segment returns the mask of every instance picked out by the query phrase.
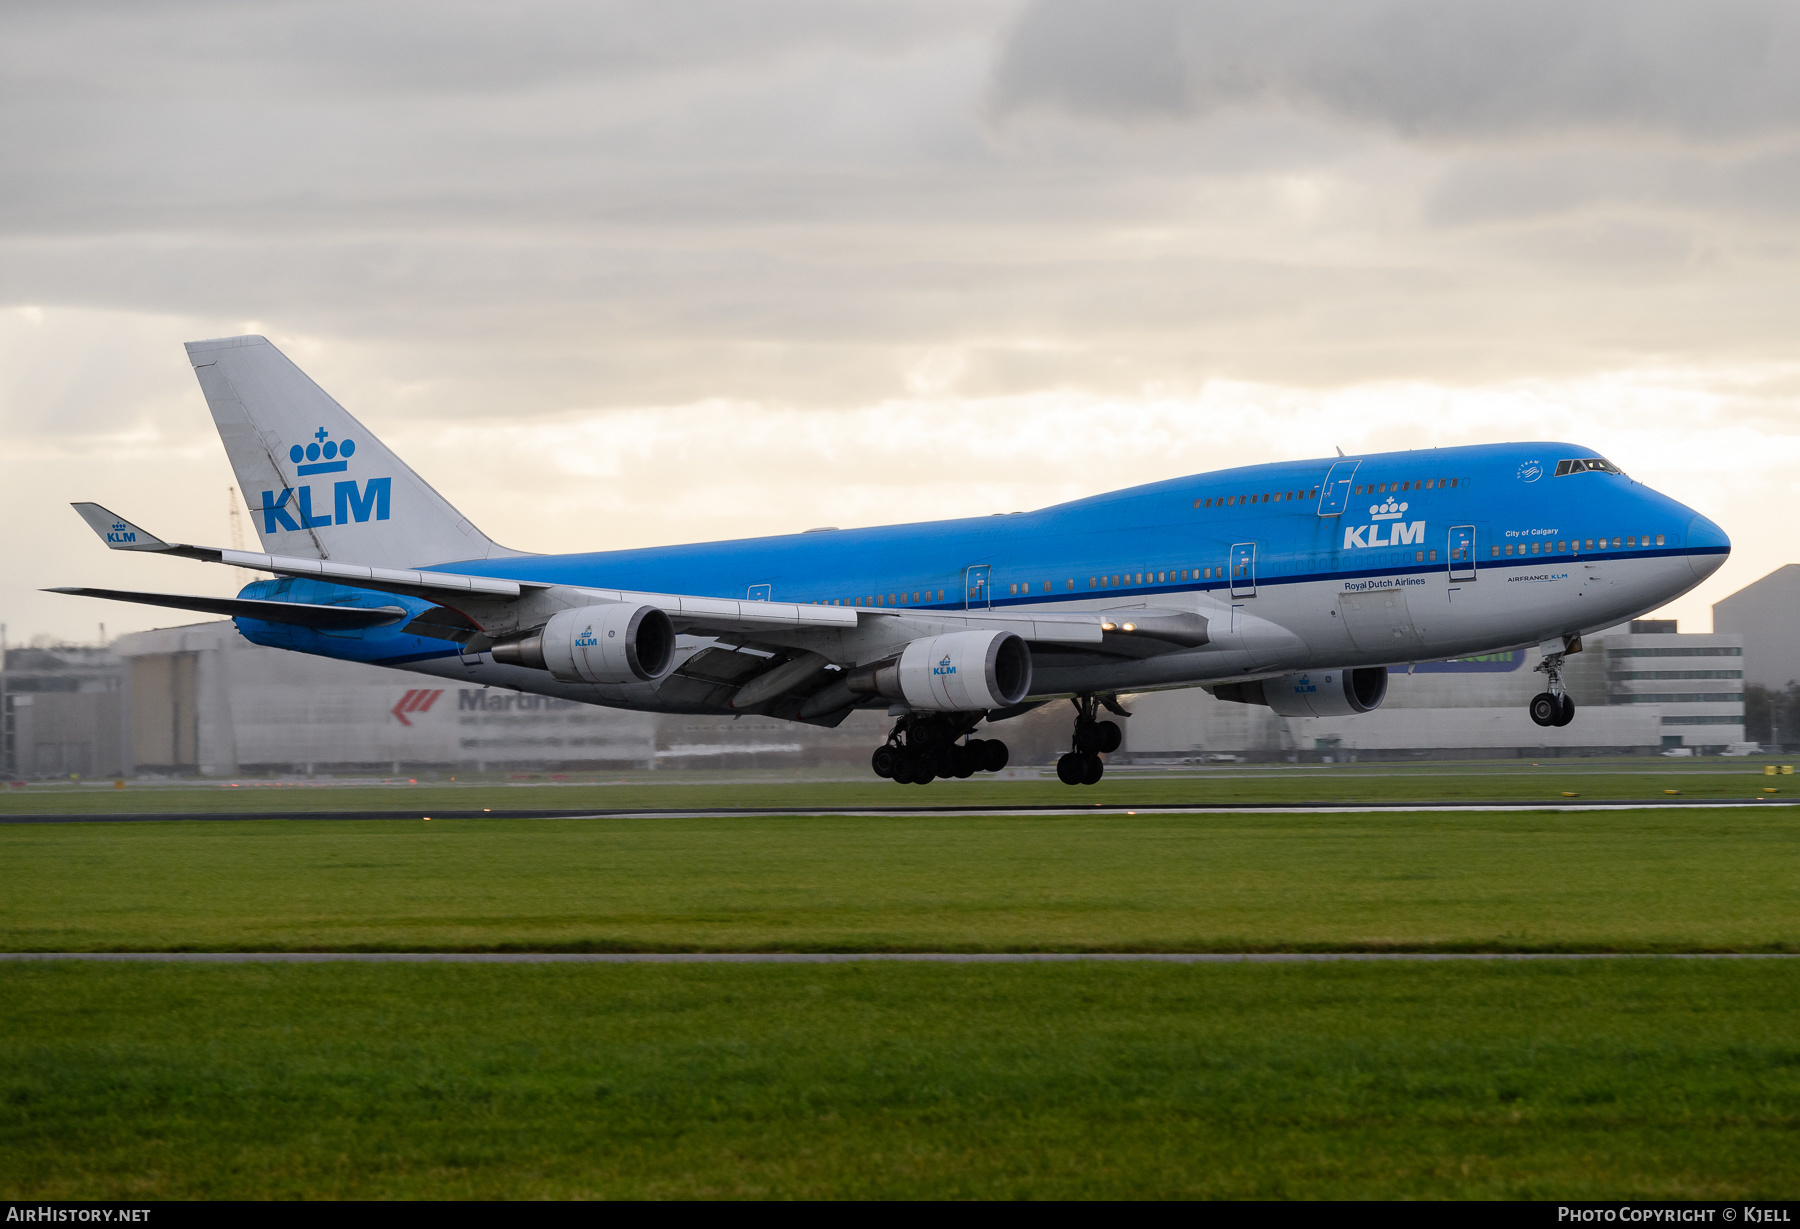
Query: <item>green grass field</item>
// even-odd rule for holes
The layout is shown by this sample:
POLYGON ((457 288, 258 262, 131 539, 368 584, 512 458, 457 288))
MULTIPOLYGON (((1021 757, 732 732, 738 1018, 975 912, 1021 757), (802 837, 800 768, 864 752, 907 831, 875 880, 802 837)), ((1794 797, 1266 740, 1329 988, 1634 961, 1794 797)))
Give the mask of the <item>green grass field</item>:
POLYGON ((905 787, 871 777, 835 781, 776 771, 744 774, 650 773, 578 774, 569 783, 482 780, 399 782, 387 785, 336 783, 130 783, 118 790, 102 784, 40 783, 0 791, 0 813, 250 812, 415 809, 426 815, 434 809, 590 810, 754 807, 819 809, 840 806, 939 806, 964 804, 1207 803, 1444 802, 1477 800, 1560 801, 1566 791, 1587 799, 1660 800, 1673 790, 1690 799, 1800 796, 1800 776, 1764 777, 1764 761, 1639 759, 1445 762, 1319 766, 1239 766, 1200 770, 1116 769, 1096 787, 1069 788, 1031 768, 1019 779, 985 777, 905 787))
POLYGON ((1234 1197, 1791 1198, 1800 1192, 1800 968, 1793 962, 1629 960, 1597 962, 1268 966, 0 966, 0 1194, 11 1199, 306 1197, 1234 1197))
POLYGON ((0 826, 0 948, 7 950, 283 950, 846 951, 987 950, 1218 951, 1321 950, 1510 951, 1800 951, 1800 811, 1775 808, 1666 811, 879 817, 800 817, 507 820, 257 820, 0 826))
MULTIPOLYGON (((1238 965, 123 965, 0 963, 0 1194, 8 1198, 776 1196, 1793 1198, 1800 1181, 1800 961, 1626 959, 1519 963, 1238 965)), ((9 950, 949 950, 1800 951, 1800 812, 1773 808, 1683 810, 583 819, 244 820, 0 825, 0 947, 9 950)), ((1569 766, 1436 766, 1122 777, 1089 792, 1037 781, 952 783, 920 790, 875 783, 646 781, 604 786, 43 787, 0 794, 12 813, 169 810, 823 806, 908 802, 1399 801, 1452 797, 1745 797, 1792 783, 1740 765, 1569 766)))

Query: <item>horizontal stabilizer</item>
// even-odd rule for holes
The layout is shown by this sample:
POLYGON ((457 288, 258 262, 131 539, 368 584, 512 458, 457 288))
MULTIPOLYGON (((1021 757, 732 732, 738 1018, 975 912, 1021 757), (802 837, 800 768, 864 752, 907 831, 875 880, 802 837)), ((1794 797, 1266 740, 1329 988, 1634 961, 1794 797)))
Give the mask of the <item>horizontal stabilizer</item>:
POLYGON ((97 504, 90 502, 77 502, 72 505, 87 524, 111 550, 164 551, 170 549, 167 543, 97 504))
POLYGON ((407 616, 407 611, 398 605, 373 608, 335 606, 237 598, 233 599, 188 595, 164 594, 81 587, 56 587, 44 591, 157 606, 308 627, 321 630, 340 630, 364 628, 393 623, 407 616))

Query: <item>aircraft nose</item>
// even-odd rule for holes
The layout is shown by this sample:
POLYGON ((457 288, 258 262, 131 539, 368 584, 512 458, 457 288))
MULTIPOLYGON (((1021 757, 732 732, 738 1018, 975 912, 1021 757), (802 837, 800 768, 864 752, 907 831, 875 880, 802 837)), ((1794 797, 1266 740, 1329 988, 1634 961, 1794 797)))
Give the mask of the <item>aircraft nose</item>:
POLYGON ((1686 537, 1688 563, 1696 578, 1705 579, 1718 569, 1728 558, 1730 551, 1730 539, 1719 526, 1704 516, 1695 515, 1689 524, 1686 537))

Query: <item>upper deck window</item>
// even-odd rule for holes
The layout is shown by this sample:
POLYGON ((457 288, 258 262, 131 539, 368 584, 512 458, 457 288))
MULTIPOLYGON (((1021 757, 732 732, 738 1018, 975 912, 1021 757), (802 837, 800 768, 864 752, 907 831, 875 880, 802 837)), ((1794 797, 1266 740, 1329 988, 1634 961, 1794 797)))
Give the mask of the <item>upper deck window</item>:
POLYGON ((1600 472, 1616 474, 1623 473, 1615 465, 1603 458, 1561 459, 1557 464, 1554 476, 1564 476, 1572 474, 1588 472, 1600 472))

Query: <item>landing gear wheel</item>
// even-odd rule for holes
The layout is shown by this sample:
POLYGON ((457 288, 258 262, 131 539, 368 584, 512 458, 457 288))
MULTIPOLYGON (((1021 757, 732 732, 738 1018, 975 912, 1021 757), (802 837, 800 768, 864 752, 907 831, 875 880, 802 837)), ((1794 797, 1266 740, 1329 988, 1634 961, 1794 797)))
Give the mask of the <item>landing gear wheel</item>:
POLYGON ((953 743, 944 743, 928 754, 928 759, 937 777, 950 778, 955 776, 959 761, 957 746, 953 743))
POLYGON ((896 751, 891 766, 890 776, 896 783, 905 784, 912 783, 913 777, 914 761, 913 757, 903 752, 896 751))
POLYGON ((981 769, 988 772, 998 772, 1005 768, 1009 760, 1009 749, 1003 741, 995 740, 983 740, 983 754, 981 769))
POLYGON ((878 777, 885 778, 893 778, 896 756, 895 749, 887 744, 875 749, 871 757, 871 768, 878 777))
POLYGON ((1559 727, 1566 726, 1573 720, 1575 713, 1575 705, 1571 697, 1565 693, 1560 698, 1561 712, 1552 725, 1559 727))
POLYGON ((1105 766, 1099 755, 1090 753, 1082 757, 1082 775, 1081 784, 1086 785, 1093 785, 1098 783, 1102 778, 1105 766))
POLYGON ((922 785, 930 784, 938 775, 933 766, 931 757, 924 756, 915 761, 914 771, 912 777, 912 783, 922 785))
POLYGON ((1101 753, 1109 753, 1117 751, 1122 744, 1122 729, 1117 723, 1110 721, 1099 721, 1094 727, 1101 743, 1093 749, 1101 753))
POLYGON ((1057 774, 1060 781, 1066 785, 1078 785, 1084 783, 1086 770, 1085 757, 1077 752, 1069 752, 1060 757, 1057 763, 1057 774))
MULTIPOLYGON (((1542 692, 1533 697, 1528 707, 1531 718, 1538 726, 1545 727, 1556 725, 1563 712, 1563 702, 1561 698, 1549 692, 1542 692)), ((1569 709, 1572 717, 1572 703, 1569 709)))
POLYGON ((981 759, 981 749, 968 745, 954 747, 954 757, 955 767, 952 775, 959 780, 971 777, 979 770, 981 759))

